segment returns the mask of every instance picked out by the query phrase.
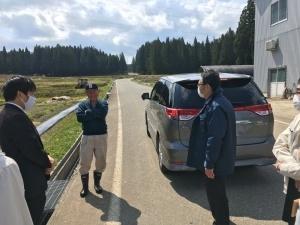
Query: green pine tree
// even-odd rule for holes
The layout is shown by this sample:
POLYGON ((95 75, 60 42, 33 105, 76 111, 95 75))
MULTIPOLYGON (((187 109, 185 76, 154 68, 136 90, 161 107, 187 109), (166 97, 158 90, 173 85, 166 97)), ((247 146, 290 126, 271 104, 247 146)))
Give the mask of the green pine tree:
POLYGON ((123 74, 127 74, 127 69, 128 71, 127 66, 124 54, 123 55, 123 51, 120 55, 120 64, 119 69, 120 67, 120 73, 123 74))
POLYGON ((224 35, 222 36, 221 41, 221 47, 219 59, 219 64, 222 65, 234 65, 236 60, 236 57, 234 47, 235 33, 229 28, 228 32, 224 35))
POLYGON ((248 2, 247 6, 243 9, 240 19, 236 34, 235 45, 236 52, 237 56, 236 63, 239 64, 253 64, 254 54, 254 44, 255 22, 255 6, 254 1, 250 0, 248 0, 248 2))

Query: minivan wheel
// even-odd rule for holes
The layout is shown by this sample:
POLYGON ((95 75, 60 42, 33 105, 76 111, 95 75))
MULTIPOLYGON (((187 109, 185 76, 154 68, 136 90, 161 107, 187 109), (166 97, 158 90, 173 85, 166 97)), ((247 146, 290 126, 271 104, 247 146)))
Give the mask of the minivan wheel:
POLYGON ((169 171, 163 164, 163 153, 161 149, 161 146, 159 138, 158 137, 157 143, 158 147, 157 145, 158 149, 158 154, 159 166, 160 170, 163 174, 167 174, 169 171))
POLYGON ((147 114, 145 114, 145 120, 146 128, 146 132, 148 137, 151 137, 148 126, 148 123, 147 114))

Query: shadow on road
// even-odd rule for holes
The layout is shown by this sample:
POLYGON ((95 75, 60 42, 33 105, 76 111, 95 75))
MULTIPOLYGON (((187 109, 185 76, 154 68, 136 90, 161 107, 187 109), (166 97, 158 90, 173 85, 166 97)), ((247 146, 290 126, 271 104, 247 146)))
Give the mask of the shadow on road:
MULTIPOLYGON (((247 167, 237 168, 234 175, 230 177, 227 183, 227 191, 229 200, 230 212, 230 216, 252 218, 258 220, 281 220, 284 198, 284 194, 282 193, 283 185, 283 177, 275 172, 275 170, 270 166, 266 167, 247 167)), ((173 173, 167 176, 171 185, 177 193, 192 202, 197 204, 205 209, 209 209, 209 204, 208 206, 204 184, 204 176, 198 172, 194 172, 190 173, 173 173)))
POLYGON ((103 221, 112 222, 119 222, 123 225, 136 225, 138 224, 137 220, 140 216, 141 215, 141 211, 128 204, 124 199, 118 197, 114 194, 110 192, 104 191, 103 190, 103 194, 98 196, 92 193, 89 194, 85 199, 87 203, 100 210, 104 213, 103 214, 100 219, 103 221), (110 213, 113 215, 108 215, 108 211, 109 213, 111 198, 114 202, 119 201, 120 201, 120 216, 119 216, 114 212, 110 213))

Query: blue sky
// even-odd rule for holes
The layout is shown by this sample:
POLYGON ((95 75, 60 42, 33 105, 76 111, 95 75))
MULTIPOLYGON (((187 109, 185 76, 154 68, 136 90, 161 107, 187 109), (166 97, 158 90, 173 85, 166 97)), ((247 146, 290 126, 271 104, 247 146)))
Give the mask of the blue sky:
POLYGON ((191 42, 195 36, 201 41, 208 35, 210 39, 217 38, 230 27, 236 29, 242 9, 246 6, 248 0, 143 0, 30 0, 0 0, 0 46, 5 46, 9 49, 16 48, 23 48, 28 47, 31 51, 36 44, 43 45, 72 45, 93 46, 108 53, 117 54, 123 51, 129 64, 138 47, 146 41, 151 41, 157 38, 164 41, 166 37, 174 38, 183 37, 187 41, 191 42))

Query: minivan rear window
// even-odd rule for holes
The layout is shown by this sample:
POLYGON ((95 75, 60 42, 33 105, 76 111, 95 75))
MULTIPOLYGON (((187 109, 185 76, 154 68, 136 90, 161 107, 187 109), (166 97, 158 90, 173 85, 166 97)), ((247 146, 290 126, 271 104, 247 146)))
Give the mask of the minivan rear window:
MULTIPOLYGON (((255 105, 265 104, 267 103, 264 97, 258 88, 255 84, 251 79, 247 78, 248 79, 234 79, 222 80, 221 85, 224 91, 224 95, 230 100, 234 107, 248 106, 255 105)), ((191 109, 195 108, 196 109, 201 109, 205 103, 204 99, 200 98, 197 92, 197 85, 198 81, 183 81, 185 82, 176 83, 175 85, 173 106, 174 108, 191 109)))
POLYGON ((253 81, 250 79, 230 79, 228 80, 222 80, 221 85, 224 91, 224 95, 229 99, 234 107, 237 107, 248 106, 266 104, 267 102, 265 98, 260 91, 253 81))
POLYGON ((200 98, 197 92, 197 83, 199 82, 191 81, 193 82, 190 81, 186 82, 175 83, 174 94, 173 108, 188 109, 201 109, 206 101, 202 98, 200 98))

